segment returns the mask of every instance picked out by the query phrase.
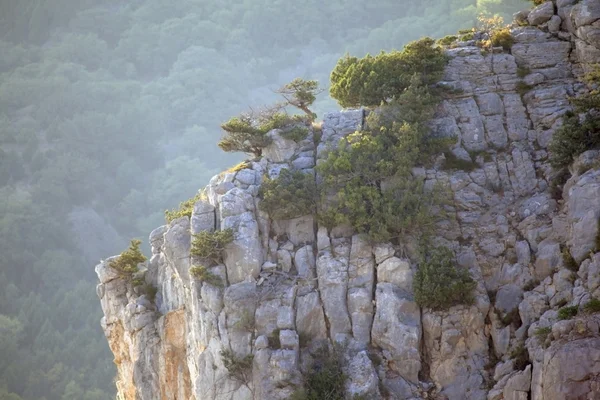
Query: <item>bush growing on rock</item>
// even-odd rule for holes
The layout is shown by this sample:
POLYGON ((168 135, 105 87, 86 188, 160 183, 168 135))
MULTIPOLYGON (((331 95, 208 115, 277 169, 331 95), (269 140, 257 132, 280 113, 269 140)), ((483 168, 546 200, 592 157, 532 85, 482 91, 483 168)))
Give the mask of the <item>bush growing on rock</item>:
POLYGON ((138 265, 146 261, 147 259, 140 250, 141 240, 136 239, 132 239, 129 248, 121 253, 118 258, 114 259, 109 263, 109 267, 115 269, 122 276, 130 278, 138 271, 138 265))
POLYGON ((221 125, 225 135, 218 144, 221 149, 227 152, 242 152, 252 154, 259 157, 262 153, 262 149, 270 144, 270 140, 267 134, 270 130, 282 127, 292 122, 288 115, 283 113, 281 104, 261 110, 245 113, 231 119, 221 125))
POLYGON ((196 202, 206 200, 206 193, 200 192, 194 196, 194 197, 180 203, 179 208, 170 210, 165 210, 165 218, 167 223, 171 223, 172 221, 176 219, 184 216, 191 217, 193 210, 194 206, 196 202))
POLYGON ((316 95, 322 91, 319 87, 317 80, 306 80, 299 78, 297 78, 283 86, 277 91, 285 100, 287 105, 293 106, 303 111, 307 116, 311 122, 316 119, 317 115, 309 109, 316 99, 316 95))
POLYGON ((345 399, 345 393, 344 386, 347 378, 343 371, 343 357, 339 349, 335 348, 333 350, 323 349, 317 353, 310 370, 305 374, 304 387, 293 393, 290 400, 341 400, 345 399))
POLYGON ((318 192, 316 183, 313 174, 296 171, 292 172, 284 168, 276 179, 265 179, 262 184, 258 195, 262 199, 259 205, 261 209, 269 213, 270 217, 274 219, 290 219, 306 215, 315 213, 318 199, 318 192))
POLYGON ((527 348, 521 344, 520 344, 512 350, 509 355, 510 358, 513 359, 514 365, 515 370, 519 371, 520 370, 524 370, 529 363, 529 354, 527 348))
POLYGON ((574 317, 578 314, 578 307, 576 306, 569 306, 567 307, 563 307, 558 310, 558 319, 561 320, 566 320, 570 319, 574 317))
POLYGON ((504 22, 503 18, 497 15, 491 16, 484 14, 480 14, 478 17, 478 27, 484 37, 478 44, 485 49, 489 50, 493 47, 501 46, 504 50, 508 50, 512 47, 514 40, 510 32, 509 26, 504 26, 504 22))
MULTIPOLYGON (((596 89, 592 89, 588 94, 571 100, 575 110, 566 113, 563 119, 563 125, 553 134, 552 139, 549 145, 551 166, 558 170, 571 164, 575 158, 585 151, 600 148, 600 90, 596 89)), ((597 69, 585 75, 584 80, 592 87, 596 87, 600 82, 600 69, 597 69)))
POLYGON ((408 236, 419 237, 431 229, 442 213, 431 213, 436 206, 440 211, 444 198, 440 190, 425 192, 424 181, 412 177, 412 168, 425 164, 449 142, 445 139, 431 137, 426 126, 439 99, 418 77, 412 76, 411 85, 389 103, 372 112, 367 119, 365 129, 348 136, 340 142, 338 148, 330 151, 325 159, 316 168, 323 181, 323 206, 319 213, 320 222, 330 226, 346 223, 352 225, 357 232, 366 234, 375 241, 399 240, 408 236))
POLYGON ((254 356, 250 354, 242 357, 237 355, 231 350, 224 349, 220 351, 221 360, 228 372, 229 377, 241 384, 248 386, 252 379, 252 368, 254 356))
POLYGON ((591 298, 583 307, 583 310, 587 313, 595 313, 600 312, 600 299, 595 298, 591 298))
POLYGON ((474 300, 473 291, 476 284, 466 269, 461 269, 456 267, 453 253, 448 249, 444 247, 437 247, 425 252, 419 265, 413 283, 413 287, 416 302, 422 307, 426 307, 435 310, 445 310, 455 305, 464 304, 472 304, 474 300))
POLYGON ((204 266, 194 266, 189 269, 190 274, 193 278, 197 279, 201 282, 205 282, 216 287, 220 288, 224 286, 223 281, 219 276, 213 273, 204 266))
POLYGON ((193 236, 191 254, 190 255, 209 260, 212 264, 218 264, 222 263, 222 253, 227 245, 232 242, 234 238, 232 229, 227 229, 225 230, 217 231, 213 232, 203 231, 193 236))
POLYGON ((242 152, 252 154, 257 157, 261 156, 263 148, 269 145, 271 141, 267 134, 270 130, 288 128, 287 133, 292 135, 296 138, 300 137, 301 132, 294 124, 301 122, 310 124, 316 118, 316 114, 309 109, 320 91, 317 81, 298 78, 283 86, 277 92, 286 100, 272 106, 244 113, 222 124, 221 127, 225 134, 218 144, 221 149, 227 152, 242 152), (290 116, 284 111, 287 106, 293 106, 303 111, 307 116, 294 115, 290 116))
POLYGON ((430 38, 425 38, 406 45, 402 51, 396 51, 388 53, 383 52, 374 57, 369 55, 361 59, 347 55, 339 60, 331 75, 330 95, 343 107, 372 106, 377 106, 382 103, 388 103, 403 92, 409 86, 414 75, 418 75, 425 85, 433 84, 441 78, 446 61, 446 58, 441 47, 435 45, 435 41, 430 38))

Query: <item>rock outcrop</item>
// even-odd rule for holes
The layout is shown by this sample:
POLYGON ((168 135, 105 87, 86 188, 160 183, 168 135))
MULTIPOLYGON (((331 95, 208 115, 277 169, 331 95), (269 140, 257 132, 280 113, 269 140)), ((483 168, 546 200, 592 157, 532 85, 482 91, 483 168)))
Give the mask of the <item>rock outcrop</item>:
POLYGON ((441 311, 421 309, 415 301, 412 284, 416 260, 390 243, 372 244, 345 226, 327 230, 310 215, 290 220, 273 220, 259 208, 258 190, 265 176, 274 178, 285 168, 312 174, 327 148, 364 125, 365 110, 348 110, 325 114, 320 142, 314 132, 298 143, 284 138, 275 130, 269 133, 273 140, 261 159, 249 162, 241 170, 215 176, 205 189, 206 199, 195 204, 191 218, 182 217, 150 233, 152 256, 139 277, 158 289, 155 300, 110 269, 110 258, 97 266, 98 292, 105 315, 101 322, 117 365, 119 397, 126 400, 287 399, 302 383, 308 367, 324 348, 338 343, 343 361, 347 395, 375 399, 520 399, 547 400, 600 398, 600 322, 596 316, 584 314, 571 321, 558 321, 557 310, 563 306, 583 307, 591 298, 600 296, 600 253, 596 253, 600 210, 599 152, 583 153, 559 198, 551 190, 552 171, 548 162, 548 143, 570 107, 568 99, 586 89, 577 79, 600 59, 600 2, 559 0, 545 3, 519 18, 531 25, 512 28, 515 43, 510 53, 496 51, 484 53, 470 41, 447 50, 450 59, 442 84, 457 90, 441 104, 431 127, 435 135, 457 137, 451 153, 475 166, 471 172, 438 168, 414 170, 415 179, 424 179, 428 188, 439 182, 451 188, 453 204, 438 241, 455 251, 458 263, 477 281, 474 304, 441 311), (222 287, 195 279, 188 272, 195 261, 190 255, 192 234, 232 228, 235 240, 225 248, 223 263, 209 269, 225 283, 222 287), (564 266, 562 250, 569 249, 580 269, 575 273, 564 266), (232 375, 227 359, 246 363, 246 369, 232 375))

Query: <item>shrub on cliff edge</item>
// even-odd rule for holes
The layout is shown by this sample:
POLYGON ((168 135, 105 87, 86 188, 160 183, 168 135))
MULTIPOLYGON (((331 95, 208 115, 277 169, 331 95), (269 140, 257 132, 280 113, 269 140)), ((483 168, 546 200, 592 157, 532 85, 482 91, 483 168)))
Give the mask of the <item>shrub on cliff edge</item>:
POLYGON ((131 278, 138 270, 138 264, 145 262, 147 259, 141 252, 139 248, 141 244, 141 240, 136 239, 132 239, 129 248, 121 253, 118 258, 112 260, 109 264, 109 266, 119 272, 120 275, 131 278))

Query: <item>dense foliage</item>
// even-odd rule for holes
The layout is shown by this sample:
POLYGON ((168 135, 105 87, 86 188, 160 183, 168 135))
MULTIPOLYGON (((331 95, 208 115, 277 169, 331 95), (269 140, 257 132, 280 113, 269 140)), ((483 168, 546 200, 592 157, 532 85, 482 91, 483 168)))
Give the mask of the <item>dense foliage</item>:
POLYGON ((205 282, 211 285, 218 287, 223 287, 224 285, 223 280, 217 275, 213 273, 208 269, 204 266, 192 266, 189 271, 191 276, 201 282, 205 282))
MULTIPOLYGON (((360 55, 399 48, 405 43, 425 35, 440 37, 474 25, 477 12, 502 13, 506 18, 523 6, 522 0, 427 0, 418 2, 402 0, 304 2, 263 0, 249 2, 184 0, 173 3, 160 0, 119 2, 112 0, 8 0, 0 3, 0 236, 0 397, 18 400, 114 400, 114 365, 99 323, 101 311, 94 288, 97 280, 91 268, 99 259, 118 252, 130 237, 143 237, 164 221, 164 210, 193 195, 210 177, 240 159, 217 151, 216 137, 220 122, 252 105, 274 101, 276 88, 298 76, 326 84, 330 71, 344 51, 360 55)), ((316 112, 334 109, 331 99, 318 95, 313 107, 316 112)))
POLYGON ((315 213, 319 197, 314 175, 313 174, 296 171, 292 172, 284 168, 278 177, 273 179, 266 178, 261 185, 259 194, 261 201, 259 205, 261 209, 269 213, 270 217, 274 219, 289 219, 315 213))
POLYGON ((444 310, 459 304, 470 304, 474 301, 473 293, 476 283, 470 275, 468 270, 456 267, 453 253, 448 249, 444 247, 436 247, 425 252, 419 265, 413 281, 413 287, 416 302, 422 307, 426 307, 436 310, 444 310))
POLYGON ((140 250, 141 240, 134 239, 131 240, 129 248, 121 253, 118 257, 110 262, 108 266, 119 272, 119 274, 129 278, 139 270, 138 265, 146 261, 147 259, 140 250))
POLYGON ((343 371, 343 357, 339 348, 330 349, 323 348, 318 351, 313 360, 313 362, 305 376, 303 387, 292 394, 291 400, 341 400, 345 399, 345 384, 347 377, 343 371))
POLYGON ((232 228, 213 232, 203 231, 193 236, 191 252, 192 256, 208 260, 214 265, 222 263, 222 254, 226 246, 233 241, 234 237, 232 228))
POLYGON ((434 45, 435 41, 429 38, 424 38, 406 45, 403 51, 383 52, 374 57, 368 55, 363 58, 346 56, 339 60, 331 75, 330 95, 343 107, 374 106, 392 101, 410 86, 416 76, 425 85, 433 84, 441 78, 446 61, 442 48, 434 45))
MULTIPOLYGON (((346 223, 350 224, 360 233, 367 233, 372 240, 384 241, 410 237, 417 238, 429 232, 437 220, 443 216, 442 208, 444 197, 438 195, 439 187, 425 194, 423 180, 413 178, 412 171, 414 167, 428 163, 443 147, 448 140, 429 136, 426 124, 432 116, 439 99, 435 90, 430 88, 428 81, 421 80, 422 74, 414 73, 409 84, 399 92, 388 92, 389 102, 369 115, 365 129, 350 135, 342 141, 337 149, 330 151, 326 159, 316 167, 323 181, 325 199, 320 217, 322 223, 330 226, 346 223)), ((430 57, 433 48, 437 58, 438 49, 433 47, 433 42, 425 40, 407 46, 412 65, 423 65, 427 63, 418 59, 430 57), (423 50, 422 54, 414 52, 416 48, 423 50)), ((430 67, 428 76, 438 76, 444 65, 442 56, 434 64, 436 69, 430 67)), ((350 86, 357 87, 369 86, 360 76, 353 76, 359 82, 349 82, 350 86)), ((385 58, 377 58, 384 64, 388 62, 385 58)))

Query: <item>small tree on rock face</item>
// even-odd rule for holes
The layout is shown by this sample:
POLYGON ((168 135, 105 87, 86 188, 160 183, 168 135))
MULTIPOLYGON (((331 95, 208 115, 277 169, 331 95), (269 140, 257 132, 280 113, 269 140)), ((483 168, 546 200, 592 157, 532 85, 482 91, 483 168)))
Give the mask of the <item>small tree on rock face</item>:
POLYGON ((280 88, 277 92, 282 95, 288 104, 298 108, 306 113, 312 123, 316 118, 316 114, 309 109, 315 100, 317 95, 322 91, 319 87, 317 80, 306 80, 299 78, 297 78, 280 88))
POLYGON ((454 266, 454 256, 450 250, 444 247, 439 247, 426 251, 416 273, 413 283, 416 303, 423 307, 427 307, 436 310, 444 310, 459 304, 470 304, 474 301, 473 292, 476 284, 466 269, 460 269, 454 266))
POLYGON ((121 276, 130 277, 138 271, 138 264, 145 262, 147 259, 141 252, 139 248, 141 241, 137 239, 131 240, 129 248, 120 254, 120 256, 109 263, 109 267, 110 267, 118 271, 121 276))
POLYGON ((221 149, 227 152, 238 152, 250 153, 259 156, 262 154, 262 149, 269 144, 269 139, 264 131, 258 128, 255 121, 250 114, 244 114, 233 118, 220 126, 225 131, 225 135, 218 144, 221 149))

